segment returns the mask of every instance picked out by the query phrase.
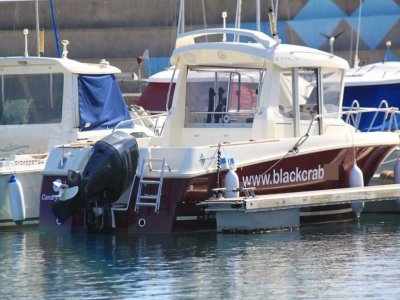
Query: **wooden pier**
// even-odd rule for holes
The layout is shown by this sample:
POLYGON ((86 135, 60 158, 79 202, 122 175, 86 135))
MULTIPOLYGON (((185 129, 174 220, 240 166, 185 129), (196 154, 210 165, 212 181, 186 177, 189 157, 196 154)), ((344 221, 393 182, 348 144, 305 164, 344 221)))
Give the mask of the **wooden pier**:
POLYGON ((389 184, 387 185, 382 185, 352 188, 348 188, 288 193, 254 196, 250 196, 248 192, 247 197, 229 198, 212 198, 202 203, 206 212, 215 212, 217 220, 217 230, 221 232, 226 231, 248 231, 265 230, 281 228, 291 228, 300 226, 300 208, 329 205, 349 203, 359 207, 362 203, 375 201, 392 200, 400 199, 400 184, 389 184))

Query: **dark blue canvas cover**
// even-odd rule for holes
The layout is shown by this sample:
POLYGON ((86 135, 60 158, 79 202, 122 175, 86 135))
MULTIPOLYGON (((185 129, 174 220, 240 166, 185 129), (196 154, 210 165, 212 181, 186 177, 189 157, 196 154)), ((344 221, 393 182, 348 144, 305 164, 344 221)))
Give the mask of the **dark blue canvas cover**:
POLYGON ((105 129, 114 127, 121 121, 130 119, 130 115, 126 104, 114 75, 110 74, 111 75, 79 75, 78 79, 79 97, 80 121, 80 130, 83 131, 105 129))

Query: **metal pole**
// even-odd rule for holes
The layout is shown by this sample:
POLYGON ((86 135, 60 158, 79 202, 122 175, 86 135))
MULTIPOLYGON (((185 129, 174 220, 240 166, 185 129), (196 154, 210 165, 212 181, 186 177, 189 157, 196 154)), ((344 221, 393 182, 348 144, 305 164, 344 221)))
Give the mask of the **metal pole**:
POLYGON ((36 38, 37 52, 37 56, 40 56, 40 39, 39 16, 39 7, 38 0, 35 0, 35 10, 36 28, 36 38))
POLYGON ((52 19, 53 28, 55 40, 57 55, 60 59, 62 56, 61 50, 60 48, 60 44, 59 40, 58 31, 55 14, 53 2, 53 0, 49 0, 50 7, 52 19))
POLYGON ((205 4, 204 0, 202 0, 202 6, 203 20, 203 24, 205 30, 207 27, 206 13, 205 10, 205 4))
MULTIPOLYGON (((278 20, 278 16, 279 4, 279 0, 276 0, 275 5, 275 12, 274 10, 275 14, 275 23, 277 27, 278 20)), ((276 30, 277 32, 277 29, 276 30)))
POLYGON ((261 31, 261 23, 260 19, 261 21, 260 12, 260 0, 256 0, 256 25, 257 31, 261 31))
MULTIPOLYGON (((206 19, 205 4, 204 0, 202 0, 202 5, 203 17, 203 21, 204 29, 208 28, 207 27, 206 19)), ((208 42, 208 38, 206 35, 206 42, 208 42)))
POLYGON ((358 67, 359 65, 358 51, 359 45, 359 40, 360 32, 361 22, 362 4, 362 0, 360 0, 359 14, 358 19, 357 34, 356 47, 355 54, 354 67, 358 67))
POLYGON ((242 2, 241 0, 237 0, 236 14, 235 21, 235 28, 240 29, 241 25, 241 8, 242 2))
MULTIPOLYGON (((235 21, 235 27, 236 29, 240 29, 241 25, 241 6, 242 2, 241 0, 237 0, 236 14, 235 21)), ((239 40, 239 36, 235 36, 234 39, 235 42, 238 42, 239 40)))
POLYGON ((185 5, 184 1, 186 0, 181 0, 180 3, 179 14, 178 18, 177 35, 184 33, 185 29, 185 5))

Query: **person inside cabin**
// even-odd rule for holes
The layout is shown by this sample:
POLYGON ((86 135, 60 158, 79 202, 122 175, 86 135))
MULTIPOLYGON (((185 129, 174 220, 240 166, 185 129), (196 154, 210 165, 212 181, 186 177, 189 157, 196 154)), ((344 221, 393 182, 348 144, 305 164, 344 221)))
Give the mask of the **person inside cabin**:
POLYGON ((221 123, 222 116, 222 112, 225 112, 226 110, 226 104, 227 100, 225 96, 224 98, 223 95, 225 92, 225 90, 221 87, 219 87, 218 92, 218 104, 215 110, 216 115, 215 113, 214 117, 215 123, 221 123))
POLYGON ((211 114, 214 110, 214 98, 216 94, 214 88, 209 88, 209 96, 208 109, 207 113, 208 112, 206 121, 207 123, 211 123, 212 116, 211 114))

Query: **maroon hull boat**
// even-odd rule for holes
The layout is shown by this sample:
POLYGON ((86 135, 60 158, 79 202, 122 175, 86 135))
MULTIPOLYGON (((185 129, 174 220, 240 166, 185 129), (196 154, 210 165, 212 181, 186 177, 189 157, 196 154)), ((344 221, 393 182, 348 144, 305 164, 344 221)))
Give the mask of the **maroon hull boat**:
MULTIPOLYGON (((253 187, 257 195, 349 187, 351 181, 350 174, 353 169, 361 170, 363 184, 367 185, 377 168, 399 143, 397 134, 389 132, 361 132, 343 120, 340 112, 343 90, 343 75, 348 66, 347 62, 331 54, 308 48, 281 44, 260 32, 235 29, 209 29, 180 35, 171 62, 179 72, 172 99, 167 99, 166 107, 170 107, 161 130, 151 136, 138 134, 127 129, 121 129, 96 143, 87 150, 87 145, 63 145, 52 150, 43 173, 41 196, 40 227, 45 230, 81 230, 99 232, 125 232, 138 234, 182 230, 215 228, 215 215, 206 213, 198 204, 210 198, 221 188, 225 188, 224 198, 239 196, 237 189, 253 187), (246 37, 246 43, 233 42, 233 37, 246 37), (203 42, 201 37, 208 37, 214 42, 203 42)), ((315 223, 351 220, 357 218, 350 205, 331 205, 301 210, 301 223, 315 223)), ((352 111, 354 115, 362 112, 352 111)))

